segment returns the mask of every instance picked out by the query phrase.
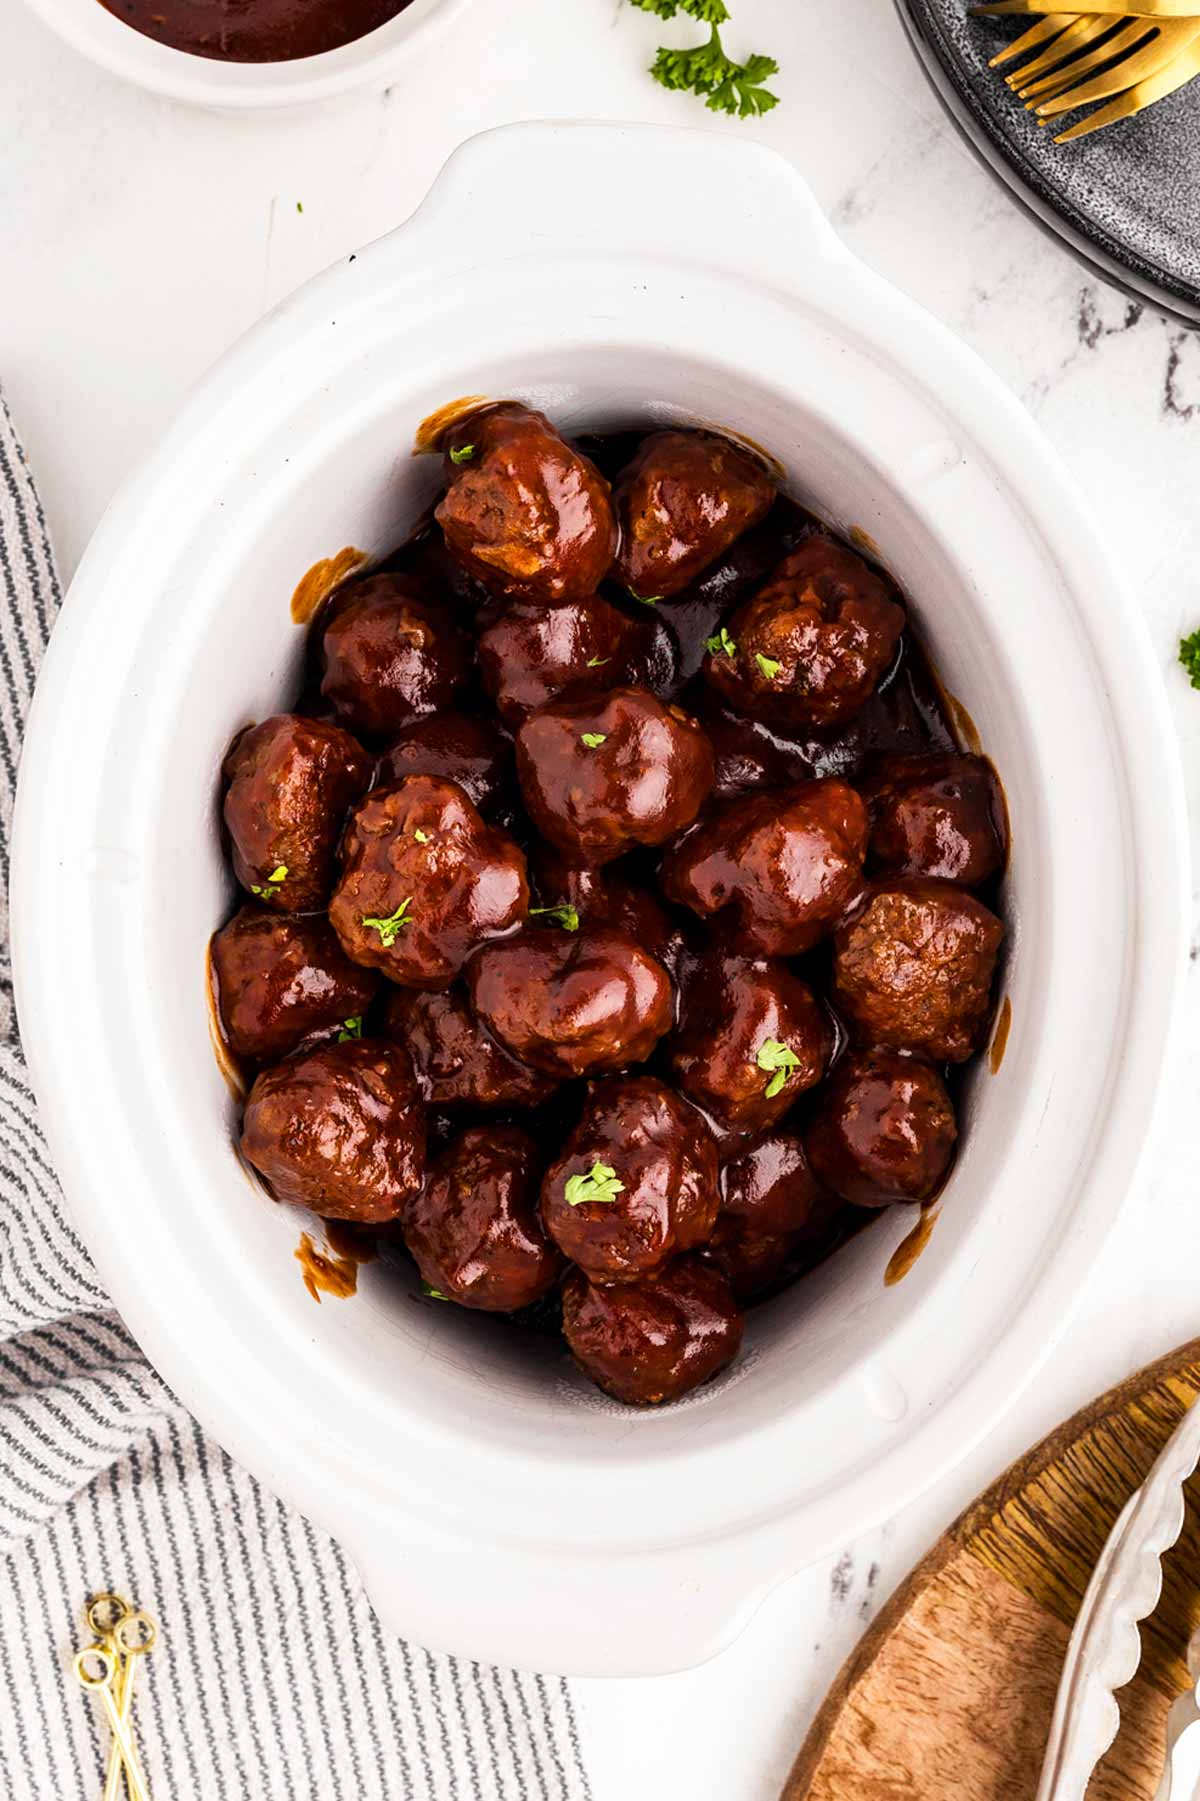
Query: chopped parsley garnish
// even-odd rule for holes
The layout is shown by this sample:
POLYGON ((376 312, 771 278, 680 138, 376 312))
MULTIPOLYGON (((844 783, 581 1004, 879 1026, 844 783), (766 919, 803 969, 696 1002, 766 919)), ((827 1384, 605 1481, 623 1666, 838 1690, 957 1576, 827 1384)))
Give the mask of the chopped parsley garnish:
POLYGON ((438 1290, 423 1280, 421 1281, 421 1292, 423 1296, 444 1302, 450 1301, 451 1297, 438 1290))
POLYGON ((554 920, 570 933, 579 930, 580 917, 576 908, 572 905, 564 903, 556 905, 530 909, 530 917, 545 916, 554 920))
POLYGON ((759 1046, 755 1059, 757 1067, 764 1072, 773 1072, 764 1090, 765 1098, 774 1098, 783 1088, 790 1077, 800 1065, 800 1059, 788 1045, 779 1040, 767 1039, 759 1046))
POLYGON ((406 916, 412 900, 411 896, 401 901, 394 913, 388 918, 363 916, 361 922, 364 928, 378 931, 383 948, 390 948, 394 943, 401 929, 411 921, 406 916))
POLYGON ((1200 690, 1200 629, 1180 639, 1178 655, 1180 663, 1187 674, 1192 687, 1200 690))
POLYGON ((668 90, 687 91, 705 99, 708 109, 746 118, 761 116, 777 105, 777 96, 762 84, 779 70, 776 60, 755 52, 741 64, 726 54, 719 30, 731 17, 724 0, 632 0, 634 4, 669 21, 680 12, 710 27, 708 42, 689 49, 660 48, 649 73, 668 90))
POLYGON ((595 668, 600 667, 608 663, 611 659, 607 657, 592 657, 587 660, 586 668, 595 668))
POLYGON ((303 208, 303 204, 298 200, 296 203, 296 209, 298 214, 302 214, 304 209, 303 208))
POLYGON ((713 655, 723 653, 731 659, 735 657, 737 646, 726 628, 722 626, 719 632, 706 640, 706 648, 713 655))
POLYGON ((764 677, 769 680, 774 679, 779 673, 782 666, 779 661, 769 658, 761 653, 756 653, 756 661, 764 677))
POLYGON ((352 1016, 345 1019, 337 1037, 337 1042, 342 1043, 362 1038, 363 1021, 362 1016, 352 1016))
POLYGON ((641 604, 649 606, 657 605, 663 596, 644 596, 639 594, 631 588, 628 591, 632 599, 641 604))
POLYGON ((606 741, 607 734, 592 732, 584 732, 580 740, 584 746, 590 749, 597 748, 606 741))
POLYGON ((458 448, 452 448, 449 452, 451 462, 458 467, 471 460, 475 452, 475 447, 472 443, 458 448))
POLYGON ((286 879, 288 874, 288 866, 280 863, 267 878, 267 886, 251 885, 251 892, 259 896, 269 893, 272 888, 278 889, 286 879))
POLYGON ((587 1174, 577 1174, 568 1178, 564 1187, 564 1198, 568 1205, 575 1206, 590 1203, 613 1203, 625 1187, 612 1166, 595 1161, 587 1174))

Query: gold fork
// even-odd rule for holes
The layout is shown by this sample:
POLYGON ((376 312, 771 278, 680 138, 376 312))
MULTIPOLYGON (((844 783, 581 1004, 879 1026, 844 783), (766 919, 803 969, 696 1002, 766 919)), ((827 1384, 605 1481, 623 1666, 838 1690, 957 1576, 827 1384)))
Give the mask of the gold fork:
MULTIPOLYGON (((1083 0, 1071 10, 1071 14, 1110 15, 1114 21, 1142 16, 1149 19, 1189 17, 1197 14, 1197 0, 1131 0, 1083 0)), ((1061 0, 989 0, 989 3, 974 6, 970 9, 977 15, 1061 15, 1064 11, 1061 0)))
MULTIPOLYGON (((1073 140, 1142 111, 1200 74, 1200 16, 1152 18, 1146 14, 1096 12, 1097 0, 1088 0, 1089 12, 1081 16, 1041 8, 1039 21, 990 61, 996 67, 1029 50, 1038 53, 1004 79, 1042 122, 1087 105, 1095 109, 1055 138, 1058 143, 1073 140)), ((991 13, 1033 9, 1039 0, 999 0, 999 4, 977 7, 975 11, 991 13)))

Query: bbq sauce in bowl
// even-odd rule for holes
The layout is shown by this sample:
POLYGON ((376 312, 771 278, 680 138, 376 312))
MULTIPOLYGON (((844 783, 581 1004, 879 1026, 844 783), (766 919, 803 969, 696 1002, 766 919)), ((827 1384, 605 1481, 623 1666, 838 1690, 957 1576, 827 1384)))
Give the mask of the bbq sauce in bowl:
POLYGON ((144 35, 171 48, 215 60, 246 63, 284 62, 319 55, 361 38, 388 22, 410 4, 410 0, 98 0, 110 13, 144 35))

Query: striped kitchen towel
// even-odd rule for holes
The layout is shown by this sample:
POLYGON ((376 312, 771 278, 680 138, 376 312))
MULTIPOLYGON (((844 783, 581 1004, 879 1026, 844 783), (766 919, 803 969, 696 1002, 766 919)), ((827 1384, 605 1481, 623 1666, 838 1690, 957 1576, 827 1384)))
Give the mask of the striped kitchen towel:
POLYGON ((86 1593, 110 1588, 132 1595, 159 1620, 163 1644, 139 1675, 138 1734, 153 1801, 577 1801, 590 1793, 567 1683, 430 1653, 382 1629, 337 1544, 264 1490, 206 1437, 146 1362, 110 1305, 63 1208, 16 1035, 7 925, 9 839, 22 727, 59 596, 46 521, 6 408, 0 396, 0 1005, 0 1790, 7 1801, 88 1801, 101 1793, 104 1745, 99 1712, 74 1684, 68 1660, 81 1635, 80 1607, 86 1593))

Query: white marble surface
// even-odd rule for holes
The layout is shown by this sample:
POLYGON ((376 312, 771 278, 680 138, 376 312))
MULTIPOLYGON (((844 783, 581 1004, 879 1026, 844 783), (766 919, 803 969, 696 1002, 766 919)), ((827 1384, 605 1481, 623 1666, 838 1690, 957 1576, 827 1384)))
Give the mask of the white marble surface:
MULTIPOLYGON (((0 368, 69 574, 110 494, 199 373, 257 315, 303 279, 406 215, 458 140, 487 125, 539 115, 708 122, 697 101, 663 94, 643 73, 660 26, 621 0, 482 0, 400 86, 313 114, 236 119, 191 112, 120 85, 73 57, 13 0, 0 0, 0 368)), ((716 129, 757 134, 796 160, 850 246, 971 342, 1031 408, 1093 499, 1113 555, 1128 569, 1162 664, 1184 751, 1194 818, 1200 816, 1200 704, 1173 662, 1178 635, 1200 623, 1200 343, 1094 284, 1011 206, 946 125, 885 0, 737 0, 738 39, 779 56, 781 107, 760 125, 721 122, 716 129)), ((735 1647, 700 1671, 658 1681, 577 1683, 596 1801, 670 1797, 754 1801, 775 1795, 815 1706, 867 1619, 961 1505, 1019 1451, 1094 1393, 1200 1329, 1200 1140, 1200 977, 1193 962, 1192 1002, 1166 1103, 1166 1130, 1145 1182, 1087 1291, 1050 1371, 951 1480, 880 1530, 776 1592, 735 1647)))

